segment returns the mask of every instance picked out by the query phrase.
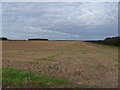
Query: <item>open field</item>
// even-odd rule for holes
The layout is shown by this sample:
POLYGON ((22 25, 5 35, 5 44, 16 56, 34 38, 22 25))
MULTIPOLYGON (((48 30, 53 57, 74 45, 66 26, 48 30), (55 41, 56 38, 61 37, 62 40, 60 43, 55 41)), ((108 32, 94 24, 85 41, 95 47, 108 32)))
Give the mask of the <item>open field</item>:
POLYGON ((94 88, 99 87, 104 88, 108 87, 109 88, 113 88, 118 87, 118 48, 114 46, 110 46, 95 44, 87 42, 73 41, 3 41, 2 44, 3 44, 3 48, 2 63, 4 68, 3 69, 3 87, 61 87, 67 87, 90 88, 94 88))

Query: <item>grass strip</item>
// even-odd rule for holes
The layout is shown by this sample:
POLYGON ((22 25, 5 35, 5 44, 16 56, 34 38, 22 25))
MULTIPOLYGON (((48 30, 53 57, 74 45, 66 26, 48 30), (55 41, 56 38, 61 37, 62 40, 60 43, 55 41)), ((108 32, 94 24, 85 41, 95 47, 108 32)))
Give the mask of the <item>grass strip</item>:
POLYGON ((2 79, 3 87, 50 87, 60 85, 64 86, 62 85, 67 85, 68 83, 68 81, 67 80, 59 79, 53 77, 49 77, 44 75, 38 74, 34 74, 30 72, 18 70, 13 68, 4 67, 2 70, 2 79))

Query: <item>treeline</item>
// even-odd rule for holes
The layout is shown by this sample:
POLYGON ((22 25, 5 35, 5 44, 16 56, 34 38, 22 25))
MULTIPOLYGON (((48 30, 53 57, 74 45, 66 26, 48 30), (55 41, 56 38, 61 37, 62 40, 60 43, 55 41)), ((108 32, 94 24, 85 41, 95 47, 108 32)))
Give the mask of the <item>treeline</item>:
POLYGON ((48 39, 44 39, 35 38, 31 39, 27 39, 30 40, 36 40, 34 41, 39 40, 44 41, 48 41, 48 39))
MULTIPOLYGON (((114 46, 120 46, 120 36, 119 37, 109 37, 103 40, 89 40, 89 41, 85 41, 85 42, 92 42, 92 43, 105 44, 105 45, 114 45, 114 46)), ((48 41, 48 39, 32 38, 32 39, 28 39, 28 41, 31 41, 32 40, 32 41, 35 41, 38 40, 38 41, 48 41)), ((0 37, 0 40, 10 40, 10 39, 8 39, 6 37, 0 37)), ((58 41, 60 41, 58 40, 58 41)), ((68 40, 68 41, 70 41, 68 40)), ((12 41, 12 40, 11 40, 12 41)), ((66 41, 66 40, 65 40, 66 41)))
POLYGON ((100 40, 88 41, 85 42, 91 42, 100 44, 111 45, 116 46, 120 46, 120 36, 118 37, 109 37, 103 40, 100 40))
MULTIPOLYGON (((48 41, 48 39, 35 38, 31 38, 33 39, 28 39, 29 42, 29 40, 36 41, 48 41)), ((8 39, 5 37, 0 37, 0 41, 1 40, 5 41, 3 40, 15 41, 23 41, 23 40, 14 40, 8 39)), ((25 41, 27 40, 24 40, 24 42, 25 41)))

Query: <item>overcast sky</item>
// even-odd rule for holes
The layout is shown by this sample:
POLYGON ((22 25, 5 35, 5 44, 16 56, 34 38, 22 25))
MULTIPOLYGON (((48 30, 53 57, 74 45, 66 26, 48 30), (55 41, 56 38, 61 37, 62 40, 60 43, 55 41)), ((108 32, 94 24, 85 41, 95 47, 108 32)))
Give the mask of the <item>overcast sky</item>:
POLYGON ((26 2, 8 2, 4 2, 2 5, 2 12, 3 10, 2 17, 3 20, 2 25, 2 36, 4 36, 11 39, 19 39, 38 38, 45 38, 52 39, 57 40, 55 39, 60 39, 65 40, 63 39, 74 40, 90 40, 103 39, 107 37, 113 36, 117 36, 118 34, 118 3, 116 2, 105 2, 107 3, 101 2, 75 2, 60 2, 62 3, 56 2, 55 3, 49 2, 38 2, 34 3, 26 2))

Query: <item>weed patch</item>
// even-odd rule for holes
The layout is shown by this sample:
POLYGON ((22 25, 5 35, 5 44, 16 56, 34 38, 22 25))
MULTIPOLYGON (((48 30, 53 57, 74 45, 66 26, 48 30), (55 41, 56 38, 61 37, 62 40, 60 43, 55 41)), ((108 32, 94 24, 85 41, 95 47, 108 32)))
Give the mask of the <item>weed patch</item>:
POLYGON ((41 58, 41 60, 46 60, 50 61, 54 60, 54 58, 64 53, 58 53, 44 58, 41 58))

